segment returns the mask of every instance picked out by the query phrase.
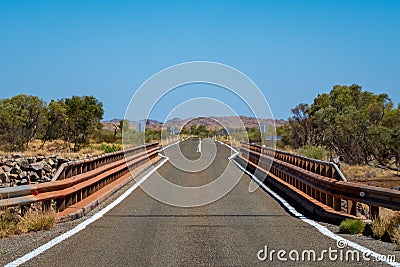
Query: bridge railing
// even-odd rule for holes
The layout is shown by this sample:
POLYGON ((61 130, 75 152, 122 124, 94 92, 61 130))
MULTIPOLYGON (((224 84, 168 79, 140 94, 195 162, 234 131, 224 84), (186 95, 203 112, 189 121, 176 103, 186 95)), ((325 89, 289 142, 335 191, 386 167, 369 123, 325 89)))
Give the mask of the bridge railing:
POLYGON ((86 198, 107 185, 126 175, 130 175, 129 168, 133 169, 148 162, 157 156, 159 151, 158 143, 152 143, 122 151, 110 153, 84 160, 72 161, 61 165, 52 181, 45 183, 4 188, 0 188, 0 207, 4 207, 17 206, 26 207, 33 203, 39 202, 43 202, 43 207, 48 208, 53 200, 55 203, 55 208, 56 212, 60 212, 64 210, 68 207, 86 198))
POLYGON ((64 163, 59 167, 52 179, 52 181, 61 180, 67 178, 90 171, 110 163, 118 161, 124 158, 132 155, 149 149, 158 146, 158 143, 150 143, 150 144, 134 147, 121 151, 113 152, 104 154, 94 157, 87 159, 81 160, 77 160, 64 163))
POLYGON ((284 151, 277 150, 272 148, 259 146, 253 144, 241 143, 241 148, 247 148, 260 153, 267 156, 286 162, 303 169, 322 176, 338 180, 347 181, 345 177, 340 170, 336 164, 332 162, 318 160, 291 153, 284 151))
POLYGON ((353 216, 358 216, 357 204, 362 203, 368 207, 369 217, 374 218, 379 216, 379 208, 382 207, 394 210, 400 210, 400 192, 397 190, 389 189, 349 182, 341 178, 342 174, 335 169, 331 164, 306 158, 285 152, 250 144, 243 143, 241 149, 241 157, 248 161, 251 169, 261 169, 268 173, 268 178, 275 184, 280 183, 279 187, 285 186, 305 195, 313 201, 316 201, 328 210, 353 216))

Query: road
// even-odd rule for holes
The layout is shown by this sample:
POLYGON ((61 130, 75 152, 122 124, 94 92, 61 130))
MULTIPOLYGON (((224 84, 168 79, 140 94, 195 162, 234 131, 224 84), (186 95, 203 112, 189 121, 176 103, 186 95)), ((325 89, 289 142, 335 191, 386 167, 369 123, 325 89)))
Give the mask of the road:
MULTIPOLYGON (((242 173, 240 168, 227 168, 228 175, 242 177, 237 185, 221 199, 210 204, 198 207, 184 208, 168 205, 154 199, 139 187, 120 204, 83 230, 24 264, 28 266, 279 266, 283 265, 322 266, 333 266, 349 264, 353 266, 367 266, 366 262, 347 262, 329 261, 327 254, 324 261, 318 262, 303 261, 299 262, 290 261, 284 262, 278 260, 275 252, 272 260, 260 261, 257 257, 258 252, 268 246, 268 250, 296 250, 301 254, 304 249, 313 249, 319 255, 322 250, 337 249, 335 241, 319 233, 315 228, 292 216, 274 199, 261 189, 248 193, 250 178, 242 173)), ((216 142, 217 156, 210 161, 211 165, 199 172, 182 171, 169 162, 165 163, 156 173, 148 178, 149 183, 160 174, 172 183, 188 186, 198 186, 211 182, 221 175, 223 169, 230 164, 228 158, 233 152, 227 147, 216 142)), ((198 139, 190 139, 170 148, 169 157, 176 155, 176 148, 180 148, 183 155, 192 160, 201 159, 200 153, 196 152, 198 145, 198 139)), ((202 151, 208 150, 203 146, 202 151)), ((202 164, 199 160, 196 164, 202 164)))

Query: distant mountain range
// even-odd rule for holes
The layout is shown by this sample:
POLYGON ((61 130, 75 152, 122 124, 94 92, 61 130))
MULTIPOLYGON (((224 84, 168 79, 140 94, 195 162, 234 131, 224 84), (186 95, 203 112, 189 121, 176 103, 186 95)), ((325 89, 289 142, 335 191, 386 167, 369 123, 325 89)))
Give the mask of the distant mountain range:
MULTIPOLYGON (((220 117, 203 117, 183 119, 177 118, 172 119, 166 122, 164 125, 166 127, 173 127, 179 129, 184 126, 188 128, 193 125, 197 127, 199 125, 203 125, 210 129, 217 130, 223 128, 223 126, 231 128, 238 128, 242 127, 240 122, 237 117, 231 116, 224 116, 220 117)), ((252 117, 240 116, 240 119, 245 127, 255 128, 259 127, 257 119, 252 117)), ((113 119, 109 121, 105 121, 101 122, 103 125, 103 129, 112 131, 119 125, 120 119, 113 119)), ((147 120, 146 124, 146 128, 155 129, 161 129, 163 123, 156 120, 147 120)), ((260 122, 265 122, 270 125, 274 123, 276 127, 284 125, 288 121, 281 119, 276 120, 264 119, 260 119, 260 122)), ((135 130, 136 126, 136 122, 129 122, 129 127, 135 130)))

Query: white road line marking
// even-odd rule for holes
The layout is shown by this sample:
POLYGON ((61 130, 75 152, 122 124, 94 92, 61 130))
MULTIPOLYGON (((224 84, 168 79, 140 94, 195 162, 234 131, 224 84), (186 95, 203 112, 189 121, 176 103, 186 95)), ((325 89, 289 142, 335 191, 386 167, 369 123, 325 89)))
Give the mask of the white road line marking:
MULTIPOLYGON (((285 200, 259 180, 254 175, 249 172, 238 163, 231 158, 231 161, 240 169, 249 176, 261 187, 280 203, 285 206, 285 207, 291 214, 317 229, 320 233, 337 241, 342 240, 346 241, 348 247, 351 247, 377 259, 385 259, 387 255, 383 255, 373 251, 363 246, 337 235, 325 227, 314 221, 308 218, 299 212, 285 200)), ((400 267, 400 262, 393 262, 388 260, 382 261, 392 266, 400 267)), ((230 147, 233 151, 237 151, 228 145, 224 144, 230 147)))
POLYGON ((201 140, 199 137, 199 143, 197 148, 197 152, 201 153, 201 140))
POLYGON ((9 267, 14 266, 18 266, 28 261, 37 256, 56 245, 79 232, 95 221, 99 219, 105 214, 120 203, 127 197, 141 184, 151 175, 166 162, 169 160, 165 158, 160 164, 155 167, 136 183, 120 196, 110 204, 101 210, 91 217, 87 219, 72 229, 57 237, 53 239, 29 253, 28 253, 21 257, 4 266, 9 267))

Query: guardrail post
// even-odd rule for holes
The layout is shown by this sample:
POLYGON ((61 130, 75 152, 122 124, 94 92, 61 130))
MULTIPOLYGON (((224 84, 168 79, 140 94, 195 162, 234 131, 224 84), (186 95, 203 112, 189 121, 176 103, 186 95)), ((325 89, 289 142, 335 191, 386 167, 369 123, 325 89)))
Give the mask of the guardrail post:
POLYGON ((22 217, 23 216, 29 211, 30 207, 30 205, 21 205, 20 207, 22 217))
POLYGON ((311 190, 312 190, 309 185, 306 184, 306 192, 305 193, 310 196, 311 196, 311 190))
POLYGON ((326 176, 330 178, 334 178, 333 173, 333 167, 332 166, 328 166, 327 169, 327 173, 326 171, 327 175, 326 176))
POLYGON ((70 178, 72 175, 72 168, 69 164, 66 168, 65 174, 65 178, 70 178))
POLYGON ((312 161, 310 171, 314 173, 316 173, 316 170, 315 165, 317 165, 313 162, 312 161))
POLYGON ((82 199, 82 190, 78 190, 80 191, 77 191, 76 196, 76 202, 80 202, 82 199))
POLYGON ((338 172, 337 173, 335 169, 334 173, 333 178, 340 181, 341 179, 341 178, 338 172))
POLYGON ((348 200, 347 201, 347 212, 348 214, 356 216, 357 212, 357 203, 356 201, 348 200))
POLYGON ((72 205, 73 203, 72 204, 73 199, 72 201, 73 196, 71 195, 67 195, 65 198, 65 208, 66 208, 72 205))
POLYGON ((63 211, 65 208, 65 198, 60 198, 62 199, 57 199, 56 202, 56 211, 59 212, 63 211))
POLYGON ((315 173, 319 175, 321 175, 321 165, 319 163, 315 163, 316 167, 315 165, 315 173))
POLYGON ((333 200, 333 208, 335 211, 339 211, 340 213, 342 205, 341 200, 341 198, 338 198, 334 197, 333 200))
POLYGON ((320 191, 316 189, 315 192, 316 192, 316 196, 315 199, 320 202, 322 202, 321 199, 321 192, 320 191))
POLYGON ((315 199, 316 199, 316 192, 315 188, 311 187, 311 197, 315 199))
POLYGON ((326 194, 322 192, 320 192, 320 198, 321 198, 320 202, 322 202, 324 204, 328 203, 327 202, 327 194, 326 194))
POLYGON ((333 196, 329 194, 326 194, 326 203, 329 207, 333 208, 333 196))
POLYGON ((42 212, 46 212, 50 210, 51 204, 51 200, 46 200, 48 201, 43 201, 42 204, 42 212))
POLYGON ((323 176, 328 176, 326 175, 327 173, 327 169, 325 165, 320 166, 321 170, 320 168, 321 174, 323 176))

